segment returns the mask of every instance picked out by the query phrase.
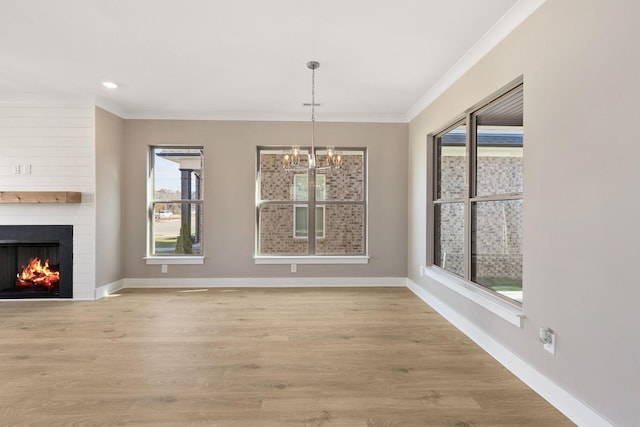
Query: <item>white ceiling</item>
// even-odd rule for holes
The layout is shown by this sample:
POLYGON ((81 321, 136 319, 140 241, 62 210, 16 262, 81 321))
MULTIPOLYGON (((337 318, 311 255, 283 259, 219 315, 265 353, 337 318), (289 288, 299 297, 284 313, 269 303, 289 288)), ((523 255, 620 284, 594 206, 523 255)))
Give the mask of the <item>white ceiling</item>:
POLYGON ((311 90, 311 72, 305 64, 313 59, 321 63, 316 75, 317 120, 407 121, 434 96, 453 74, 463 72, 545 0, 237 0, 0 0, 0 93, 41 93, 88 98, 121 116, 131 118, 308 119, 311 90), (101 87, 101 81, 115 81, 121 86, 114 91, 101 87))

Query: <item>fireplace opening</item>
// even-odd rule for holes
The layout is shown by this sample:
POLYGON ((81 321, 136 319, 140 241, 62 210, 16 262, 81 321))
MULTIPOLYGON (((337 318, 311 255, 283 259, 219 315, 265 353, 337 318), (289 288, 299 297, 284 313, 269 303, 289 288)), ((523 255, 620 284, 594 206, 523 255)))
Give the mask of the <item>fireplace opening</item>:
POLYGON ((59 289, 59 279, 60 281, 59 269, 55 264, 49 265, 49 257, 44 262, 38 257, 33 257, 17 276, 16 285, 19 288, 39 289, 55 291, 59 289))
POLYGON ((72 226, 0 226, 0 298, 41 298, 52 297, 59 298, 72 297, 72 264, 73 252, 72 248, 73 238, 72 226))

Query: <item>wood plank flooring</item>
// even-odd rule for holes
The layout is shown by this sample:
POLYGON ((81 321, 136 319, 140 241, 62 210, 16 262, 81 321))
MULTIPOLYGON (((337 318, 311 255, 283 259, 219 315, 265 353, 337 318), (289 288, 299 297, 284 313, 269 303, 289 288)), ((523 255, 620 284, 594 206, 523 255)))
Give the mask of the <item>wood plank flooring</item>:
POLYGON ((0 301, 0 426, 7 426, 351 426, 432 426, 465 427, 490 426, 564 426, 572 423, 405 288, 260 289, 124 290, 120 295, 96 301, 0 301))

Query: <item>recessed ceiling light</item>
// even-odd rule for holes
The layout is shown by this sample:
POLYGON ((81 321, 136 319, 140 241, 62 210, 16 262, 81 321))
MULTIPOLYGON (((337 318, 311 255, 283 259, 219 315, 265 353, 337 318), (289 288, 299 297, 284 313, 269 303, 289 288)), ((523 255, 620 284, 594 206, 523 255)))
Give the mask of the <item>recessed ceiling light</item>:
POLYGON ((116 83, 108 81, 101 82, 103 86, 109 89, 114 89, 118 88, 118 85, 116 83))

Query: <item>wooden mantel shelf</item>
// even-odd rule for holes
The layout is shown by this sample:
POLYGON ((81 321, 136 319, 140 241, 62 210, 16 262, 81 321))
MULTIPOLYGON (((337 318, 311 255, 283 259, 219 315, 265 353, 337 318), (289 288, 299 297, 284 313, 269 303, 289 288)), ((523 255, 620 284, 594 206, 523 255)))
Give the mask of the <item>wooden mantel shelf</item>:
POLYGON ((4 191, 0 191, 0 204, 30 204, 53 203, 81 203, 81 192, 67 192, 45 191, 20 191, 14 192, 4 191))

